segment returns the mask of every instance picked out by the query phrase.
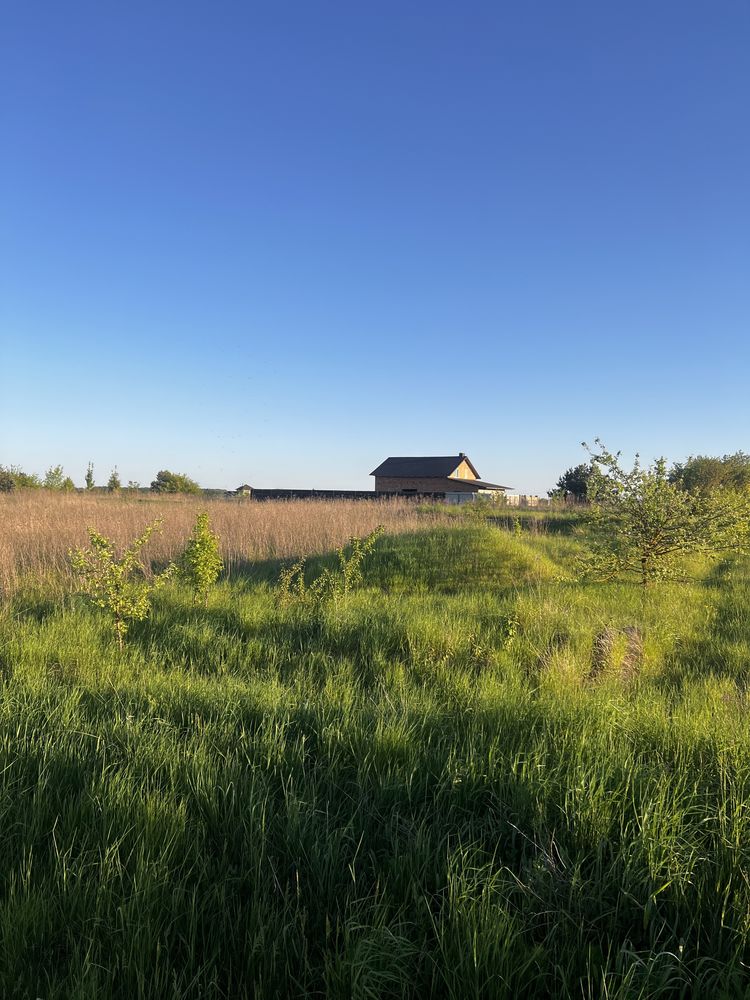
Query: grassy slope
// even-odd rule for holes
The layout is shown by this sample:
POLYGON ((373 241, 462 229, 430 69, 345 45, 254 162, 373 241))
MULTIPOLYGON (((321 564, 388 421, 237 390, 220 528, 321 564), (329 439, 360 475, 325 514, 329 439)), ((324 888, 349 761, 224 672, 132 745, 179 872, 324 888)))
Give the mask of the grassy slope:
POLYGON ((382 540, 368 568, 366 588, 318 612, 277 605, 270 564, 220 586, 208 610, 196 610, 176 587, 160 596, 152 620, 134 628, 125 654, 118 653, 99 614, 72 600, 61 608, 22 594, 0 619, 0 810, 0 994, 4 997, 216 997, 317 995, 335 997, 743 996, 750 929, 750 736, 745 699, 750 611, 747 565, 726 566, 693 585, 659 586, 645 596, 633 585, 583 586, 572 581, 573 537, 505 533, 492 526, 458 526, 382 540), (645 658, 638 677, 626 685, 613 668, 589 682, 594 635, 609 626, 644 628, 645 658))

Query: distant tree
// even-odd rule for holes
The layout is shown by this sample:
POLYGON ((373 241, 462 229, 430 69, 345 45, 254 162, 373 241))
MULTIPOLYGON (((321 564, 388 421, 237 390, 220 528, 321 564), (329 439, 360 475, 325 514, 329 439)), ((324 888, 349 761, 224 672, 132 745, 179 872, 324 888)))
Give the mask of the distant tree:
POLYGON ((131 491, 136 491, 140 490, 140 483, 136 481, 130 480, 127 485, 127 489, 131 491))
POLYGON ((162 470, 157 473, 156 479, 151 484, 151 488, 154 492, 171 493, 200 494, 201 489, 197 482, 193 480, 185 474, 176 473, 166 470, 162 470))
POLYGON ((75 486, 74 482, 70 476, 64 478, 61 487, 62 491, 67 492, 71 492, 75 491, 75 486))
POLYGON ((750 534, 750 491, 718 490, 705 493, 690 493, 670 482, 665 459, 659 459, 648 468, 641 466, 637 455, 633 469, 628 471, 621 466, 618 454, 611 454, 597 438, 598 453, 590 450, 594 471, 589 486, 589 498, 592 503, 592 550, 583 567, 587 574, 609 580, 622 573, 635 572, 644 586, 656 581, 677 578, 677 557, 691 553, 702 553, 709 556, 732 550, 739 551, 746 547, 750 534))
POLYGON ((13 476, 10 470, 0 466, 0 493, 11 493, 15 488, 16 484, 13 476))
POLYGON ((585 501, 588 497, 588 490, 593 471, 591 463, 582 463, 575 467, 569 468, 558 480, 554 489, 547 492, 550 498, 571 499, 578 501, 585 501))
POLYGON ((116 466, 111 473, 107 483, 107 488, 109 492, 118 492, 121 488, 122 484, 116 466))
POLYGON ((41 488, 42 482, 36 474, 25 473, 19 466, 11 466, 6 470, 12 477, 16 488, 41 488))
POLYGON ((85 479, 85 486, 87 490, 92 490, 94 487, 94 468, 93 463, 89 462, 87 468, 85 479))
POLYGON ((669 472, 669 480, 688 492, 707 492, 717 488, 744 489, 750 488, 750 455, 738 450, 738 452, 720 457, 714 457, 698 455, 689 457, 684 463, 676 463, 669 472))
POLYGON ((62 465, 58 465, 47 469, 43 483, 44 488, 59 491, 63 490, 65 480, 64 471, 62 465))

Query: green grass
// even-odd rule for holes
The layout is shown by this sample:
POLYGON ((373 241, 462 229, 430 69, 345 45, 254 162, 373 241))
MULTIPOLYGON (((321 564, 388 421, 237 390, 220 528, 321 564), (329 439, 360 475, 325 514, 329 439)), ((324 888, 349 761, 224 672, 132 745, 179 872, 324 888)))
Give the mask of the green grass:
POLYGON ((417 997, 475 998, 530 997, 742 997, 750 994, 750 727, 746 687, 750 660, 750 564, 691 565, 696 582, 641 589, 632 584, 585 585, 575 582, 576 533, 502 531, 497 525, 457 521, 455 527, 381 539, 366 568, 364 588, 323 606, 280 605, 272 585, 278 567, 258 566, 219 585, 206 610, 192 607, 189 594, 175 585, 158 596, 151 619, 133 627, 121 654, 102 615, 77 598, 50 600, 38 589, 19 594, 0 617, 0 997, 60 998, 417 997), (625 627, 641 629, 644 658, 628 680, 619 669, 625 627), (616 636, 612 660, 593 669, 595 638, 608 628, 616 636))

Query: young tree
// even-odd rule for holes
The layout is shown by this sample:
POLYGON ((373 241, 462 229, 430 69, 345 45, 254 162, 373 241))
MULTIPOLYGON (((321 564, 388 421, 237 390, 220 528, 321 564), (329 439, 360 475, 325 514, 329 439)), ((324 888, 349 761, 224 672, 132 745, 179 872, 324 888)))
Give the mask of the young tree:
POLYGON ((155 479, 151 484, 151 489, 156 492, 176 493, 197 494, 201 494, 201 489, 197 482, 196 482, 186 475, 172 472, 168 470, 160 470, 155 479))
POLYGON ((116 466, 111 473, 107 485, 108 492, 118 492, 121 488, 121 481, 116 466))
POLYGON ((591 575, 608 580, 624 572, 637 574, 643 587, 657 580, 677 578, 677 557, 698 552, 712 556, 728 550, 740 550, 747 541, 750 527, 750 493, 728 490, 721 490, 706 494, 691 494, 670 483, 665 460, 661 458, 647 468, 642 466, 637 455, 632 471, 625 470, 619 462, 619 453, 611 454, 597 438, 597 453, 585 446, 592 456, 594 470, 589 487, 589 497, 592 502, 592 530, 594 539, 590 556, 584 562, 584 569, 591 575))
POLYGON ((161 527, 161 519, 157 519, 117 558, 114 543, 92 529, 88 529, 90 548, 71 550, 69 554, 72 568, 78 578, 80 590, 97 606, 108 611, 112 617, 112 626, 119 648, 123 648, 124 640, 131 622, 145 619, 150 613, 152 593, 173 575, 175 567, 172 563, 160 574, 149 580, 139 559, 140 550, 147 544, 153 532, 161 527))
POLYGON ((54 490, 62 490, 65 479, 64 472, 62 465, 48 468, 43 483, 44 488, 54 490))
POLYGON ((0 467, 0 493, 9 493, 14 491, 16 485, 15 480, 11 471, 1 466, 0 467))
POLYGON ((92 490, 94 487, 94 468, 93 463, 89 462, 87 468, 85 476, 85 486, 87 490, 92 490))
POLYGON ((558 480, 554 489, 547 492, 550 498, 569 499, 582 502, 587 500, 589 483, 592 475, 592 463, 582 463, 575 467, 569 468, 558 480))
POLYGON ((186 547, 178 561, 179 575, 193 589, 193 603, 200 601, 207 607, 209 590, 215 583, 223 568, 223 564, 219 550, 219 538, 210 528, 208 513, 203 512, 198 514, 195 525, 186 547))
POLYGON ((68 476, 64 478, 62 483, 61 488, 64 492, 71 492, 75 491, 75 485, 71 477, 68 476))

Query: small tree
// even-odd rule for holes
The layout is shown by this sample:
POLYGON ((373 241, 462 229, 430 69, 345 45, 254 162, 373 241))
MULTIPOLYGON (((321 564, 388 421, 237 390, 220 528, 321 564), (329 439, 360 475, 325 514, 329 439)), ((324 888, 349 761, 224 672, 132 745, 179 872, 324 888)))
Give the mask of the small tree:
POLYGON ((78 578, 80 591, 88 596, 92 603, 110 612, 115 636, 121 650, 131 622, 145 619, 150 613, 152 593, 172 576, 175 567, 171 563, 165 571, 149 580, 139 559, 140 551, 148 542, 153 532, 161 527, 162 519, 157 519, 136 538, 120 557, 116 555, 114 543, 101 535, 93 529, 88 529, 90 547, 86 549, 76 549, 69 552, 72 569, 78 578))
POLYGON ((15 488, 16 484, 12 473, 7 469, 0 466, 0 493, 11 493, 15 488))
POLYGON ((597 438, 598 453, 589 450, 595 468, 588 493, 592 503, 592 552, 584 562, 584 569, 592 576, 610 579, 625 571, 637 574, 643 587, 659 579, 675 579, 677 557, 691 553, 702 553, 711 556, 730 550, 740 550, 746 541, 750 527, 750 494, 731 490, 719 490, 706 494, 691 494, 670 483, 665 460, 660 458, 648 468, 642 467, 637 455, 632 470, 627 471, 620 465, 619 453, 612 455, 597 438))
POLYGON ((223 564, 219 551, 219 538, 210 528, 209 515, 203 512, 198 514, 192 533, 186 547, 178 561, 180 577, 192 588, 194 604, 200 601, 207 607, 209 590, 215 583, 223 568, 223 564))
POLYGON ((89 462, 87 468, 85 476, 85 486, 87 490, 92 490, 94 487, 94 468, 93 463, 89 462))
POLYGON ((122 485, 116 466, 111 473, 107 483, 107 488, 109 492, 119 492, 122 485))
POLYGON ((201 494, 201 489, 197 482, 196 482, 186 475, 172 472, 168 470, 160 470, 155 479, 151 484, 151 489, 156 492, 195 494, 201 494))
POLYGON ((64 492, 71 492, 75 491, 75 485, 71 477, 68 476, 64 478, 62 483, 61 488, 64 492))
POLYGON ((58 491, 63 489, 65 480, 64 471, 62 465, 48 468, 43 483, 44 488, 58 491))

